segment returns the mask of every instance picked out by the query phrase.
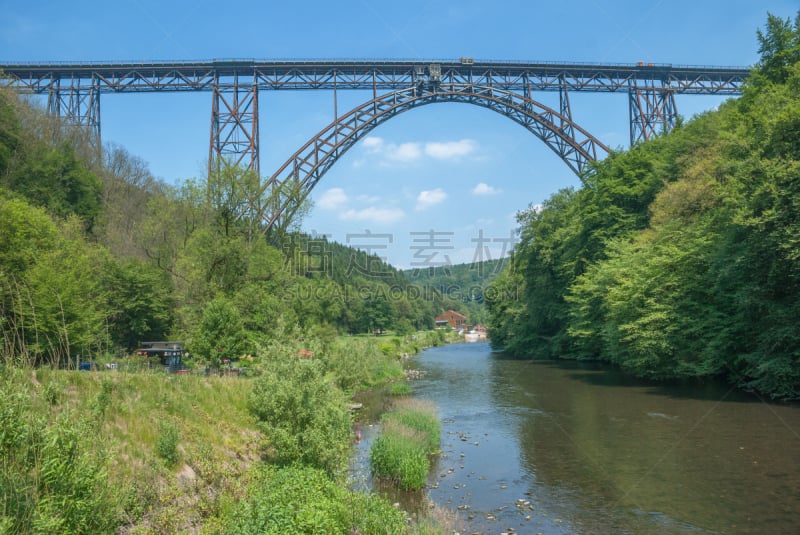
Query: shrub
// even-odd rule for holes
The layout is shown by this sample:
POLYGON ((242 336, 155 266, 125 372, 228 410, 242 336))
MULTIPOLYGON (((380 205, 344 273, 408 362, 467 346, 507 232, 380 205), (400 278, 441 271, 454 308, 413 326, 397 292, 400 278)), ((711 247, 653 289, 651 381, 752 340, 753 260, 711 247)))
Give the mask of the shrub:
POLYGON ((178 452, 177 447, 179 440, 178 430, 175 424, 169 422, 161 424, 157 441, 157 454, 166 462, 167 466, 174 466, 178 460, 178 452))
POLYGON ((248 401, 249 409, 259 422, 259 426, 267 438, 267 454, 273 460, 281 464, 301 463, 324 470, 333 475, 343 468, 347 460, 351 428, 350 414, 345 405, 346 400, 341 392, 324 373, 323 365, 317 360, 290 358, 274 361, 260 378, 256 379, 248 401))
POLYGON ((114 385, 113 381, 104 377, 100 384, 100 390, 92 401, 91 408, 95 416, 98 420, 102 420, 108 407, 110 406, 114 385))
POLYGON ((256 478, 248 494, 248 499, 240 503, 225 520, 225 532, 247 535, 252 534, 315 534, 319 533, 348 535, 352 533, 369 534, 385 534, 406 533, 406 515, 379 497, 350 491, 338 485, 321 470, 305 466, 295 466, 280 468, 265 466, 256 478))
POLYGON ((402 376, 402 369, 393 357, 389 357, 380 351, 373 339, 345 338, 330 346, 330 350, 326 355, 327 366, 335 375, 337 384, 345 391, 349 392, 361 387, 369 386, 388 379, 402 376))
POLYGON ((386 356, 393 356, 396 352, 395 345, 390 342, 392 341, 388 341, 384 342, 379 342, 378 346, 382 354, 386 356))
POLYGON ((374 362, 385 358, 376 348, 374 343, 356 339, 346 339, 330 346, 330 352, 326 355, 329 367, 336 377, 337 384, 345 391, 351 391, 372 382, 371 369, 374 362))
POLYGON ((246 348, 246 334, 243 327, 241 315, 233 303, 222 297, 213 300, 206 304, 199 323, 191 337, 191 351, 197 355, 207 358, 213 367, 219 367, 224 360, 234 360, 239 358, 246 348))

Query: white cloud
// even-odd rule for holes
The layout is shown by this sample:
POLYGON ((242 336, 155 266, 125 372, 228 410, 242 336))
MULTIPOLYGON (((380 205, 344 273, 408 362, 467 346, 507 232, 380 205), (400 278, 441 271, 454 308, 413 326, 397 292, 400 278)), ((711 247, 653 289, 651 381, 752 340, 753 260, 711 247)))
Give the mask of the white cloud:
POLYGON ((466 156, 470 154, 476 150, 478 145, 474 140, 468 139, 463 139, 458 141, 438 142, 429 142, 425 144, 425 154, 436 159, 454 159, 466 156))
POLYGON ((374 136, 368 136, 361 142, 367 154, 373 154, 383 158, 383 163, 408 163, 416 161, 425 156, 440 160, 457 159, 473 153, 478 147, 477 142, 468 138, 457 141, 431 142, 426 143, 413 141, 396 144, 387 142, 382 138, 374 136))
POLYGON ((397 145, 392 144, 386 145, 385 152, 387 158, 397 161, 406 162, 414 161, 420 158, 422 154, 422 149, 419 143, 412 142, 408 142, 397 145))
POLYGON ((404 210, 397 208, 380 208, 372 206, 359 210, 350 209, 340 215, 340 219, 350 221, 367 221, 379 224, 385 224, 394 222, 402 219, 405 215, 404 210))
POLYGON ((371 203, 373 204, 378 202, 381 200, 379 196, 374 195, 370 195, 363 194, 356 196, 356 200, 367 203, 371 203))
POLYGON ((316 204, 322 209, 335 210, 344 206, 349 199, 342 188, 331 188, 324 192, 320 197, 316 204))
POLYGON ((377 154, 382 156, 389 160, 404 162, 414 161, 420 158, 423 152, 422 146, 416 142, 409 142, 398 144, 385 142, 381 137, 369 136, 361 142, 369 154, 377 154))
POLYGON ((497 193, 500 191, 495 188, 483 182, 479 182, 472 190, 472 194, 481 196, 488 195, 492 195, 497 193))
POLYGON ((416 200, 417 202, 416 206, 417 210, 422 210, 443 202, 447 197, 446 192, 441 188, 437 188, 433 190, 424 190, 419 193, 416 200))
POLYGON ((369 136, 362 141, 362 145, 371 152, 377 152, 381 149, 384 144, 384 140, 382 138, 373 136, 369 136))

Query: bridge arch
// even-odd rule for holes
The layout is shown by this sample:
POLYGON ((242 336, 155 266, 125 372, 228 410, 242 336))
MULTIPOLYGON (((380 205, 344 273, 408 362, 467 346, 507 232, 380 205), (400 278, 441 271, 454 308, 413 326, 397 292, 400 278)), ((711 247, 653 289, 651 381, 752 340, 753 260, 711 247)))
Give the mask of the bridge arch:
POLYGON ((298 199, 304 199, 336 161, 361 139, 379 125, 398 114, 425 105, 442 102, 461 102, 480 106, 504 115, 526 128, 553 150, 577 175, 583 173, 590 163, 609 153, 610 149, 566 116, 551 108, 518 93, 498 88, 468 84, 450 84, 429 88, 419 85, 384 94, 360 105, 327 126, 290 157, 262 187, 262 193, 271 190, 271 201, 268 205, 269 213, 262 213, 265 233, 282 219, 290 218, 299 207, 298 199))

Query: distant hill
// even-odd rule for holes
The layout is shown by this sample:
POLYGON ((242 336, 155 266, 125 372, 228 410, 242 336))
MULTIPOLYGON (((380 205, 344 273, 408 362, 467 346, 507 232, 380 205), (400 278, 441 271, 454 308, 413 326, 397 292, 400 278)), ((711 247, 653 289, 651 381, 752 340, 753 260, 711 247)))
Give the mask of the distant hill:
POLYGON ((440 266, 423 269, 408 269, 401 272, 406 279, 413 284, 423 288, 424 292, 441 294, 441 309, 452 308, 466 314, 470 323, 485 323, 488 318, 484 305, 484 292, 487 287, 511 262, 510 258, 499 259, 446 266, 440 266))

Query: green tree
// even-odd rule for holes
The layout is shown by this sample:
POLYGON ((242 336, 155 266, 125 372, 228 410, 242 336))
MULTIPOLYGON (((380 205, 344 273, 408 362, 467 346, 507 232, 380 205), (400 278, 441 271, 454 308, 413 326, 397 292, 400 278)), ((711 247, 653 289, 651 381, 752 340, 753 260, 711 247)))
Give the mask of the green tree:
POLYGON ((32 206, 26 201, 15 197, 6 191, 0 188, 0 242, 0 271, 5 279, 22 276, 40 259, 42 253, 54 248, 58 242, 58 234, 57 227, 43 209, 32 206))
POLYGON ((86 243, 82 236, 82 223, 71 219, 62 230, 62 240, 56 248, 41 255, 25 277, 28 306, 21 303, 25 324, 33 328, 26 332, 29 345, 41 357, 52 363, 76 363, 79 355, 85 357, 107 348, 108 342, 105 329, 105 320, 109 315, 105 303, 105 289, 102 284, 102 269, 108 258, 107 252, 100 247, 86 243))
POLYGON ((207 184, 208 201, 215 214, 220 233, 225 236, 244 235, 248 244, 260 235, 261 220, 262 214, 266 207, 266 197, 261 191, 261 180, 255 170, 231 165, 226 162, 214 172, 210 173, 207 184))
POLYGON ((4 88, 0 88, 0 184, 2 183, 2 179, 6 174, 18 149, 20 141, 21 127, 15 110, 16 98, 17 97, 4 88))
POLYGON ((63 217, 70 215, 77 215, 90 231, 100 214, 102 185, 98 178, 77 156, 73 147, 65 143, 56 147, 41 147, 30 155, 25 163, 6 180, 9 188, 22 194, 34 204, 43 207, 53 214, 63 217))
POLYGON ((190 350, 197 356, 207 359, 212 366, 219 367, 224 359, 234 360, 239 358, 246 349, 247 341, 240 314, 234 305, 226 298, 218 297, 207 303, 203 308, 202 315, 198 324, 191 336, 190 350))
POLYGON ((784 20, 772 14, 768 14, 767 21, 764 31, 758 28, 757 33, 761 57, 758 67, 759 72, 771 81, 780 83, 785 82, 788 76, 788 68, 800 61, 800 11, 798 11, 793 24, 789 18, 784 20))
POLYGON ((114 343, 123 348, 130 350, 138 346, 142 341, 164 339, 171 326, 171 287, 163 272, 149 265, 136 261, 119 262, 110 261, 103 271, 103 282, 108 290, 107 304, 111 315, 108 320, 109 331, 114 343))
POLYGON ((394 313, 391 302, 383 295, 376 293, 371 293, 363 302, 363 308, 361 320, 360 320, 363 331, 368 332, 376 332, 381 333, 392 325, 394 318, 394 313))

